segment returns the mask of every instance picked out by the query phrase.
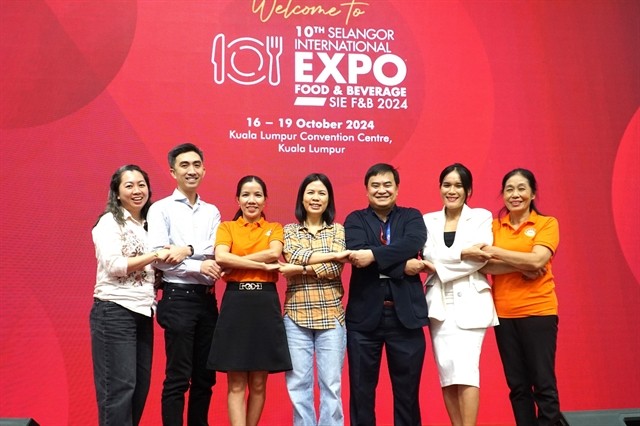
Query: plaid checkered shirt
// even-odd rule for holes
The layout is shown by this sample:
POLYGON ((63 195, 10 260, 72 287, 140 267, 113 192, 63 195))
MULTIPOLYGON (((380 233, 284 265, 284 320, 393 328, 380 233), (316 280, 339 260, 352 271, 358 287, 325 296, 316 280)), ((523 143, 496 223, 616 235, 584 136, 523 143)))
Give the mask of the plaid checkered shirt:
POLYGON ((314 270, 316 276, 308 275, 296 275, 288 279, 284 308, 284 312, 299 326, 311 329, 330 329, 335 327, 335 318, 343 325, 345 316, 342 300, 344 293, 341 276, 344 265, 339 262, 326 262, 309 265, 308 261, 314 252, 326 253, 344 251, 346 246, 344 227, 340 224, 335 223, 331 225, 323 224, 322 229, 315 234, 310 233, 305 225, 292 223, 285 226, 284 230, 285 240, 283 253, 287 262, 298 265, 307 265, 314 270))

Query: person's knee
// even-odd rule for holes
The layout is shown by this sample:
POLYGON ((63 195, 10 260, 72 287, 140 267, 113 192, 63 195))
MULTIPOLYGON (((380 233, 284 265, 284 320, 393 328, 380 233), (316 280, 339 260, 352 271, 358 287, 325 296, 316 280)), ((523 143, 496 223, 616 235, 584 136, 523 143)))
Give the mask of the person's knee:
POLYGON ((341 374, 336 374, 335 371, 328 370, 319 371, 318 375, 318 379, 320 383, 320 386, 330 390, 330 391, 335 392, 339 391, 341 387, 341 374))
POLYGON ((266 391, 267 376, 265 375, 255 375, 250 378, 249 387, 251 392, 254 393, 265 393, 266 391))
POLYGON ((241 392, 244 393, 246 389, 247 385, 247 381, 245 376, 235 375, 228 374, 228 391, 231 393, 237 393, 241 392))

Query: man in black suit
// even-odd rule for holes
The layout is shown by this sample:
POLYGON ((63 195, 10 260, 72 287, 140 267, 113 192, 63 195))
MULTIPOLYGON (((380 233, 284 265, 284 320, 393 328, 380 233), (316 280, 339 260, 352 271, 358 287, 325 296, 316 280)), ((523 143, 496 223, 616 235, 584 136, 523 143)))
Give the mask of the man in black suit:
POLYGON ((412 208, 397 207, 396 201, 400 179, 397 171, 392 165, 380 163, 373 166, 367 171, 364 182, 368 193, 369 207, 349 213, 345 221, 346 241, 347 249, 353 250, 349 261, 353 264, 346 315, 347 340, 350 386, 350 413, 351 425, 372 426, 376 424, 375 413, 375 391, 378 381, 383 347, 385 347, 394 400, 394 426, 419 426, 421 422, 419 402, 419 388, 425 350, 425 337, 423 327, 428 324, 427 307, 423 287, 418 274, 405 269, 408 261, 417 257, 427 238, 425 224, 419 211, 412 208))

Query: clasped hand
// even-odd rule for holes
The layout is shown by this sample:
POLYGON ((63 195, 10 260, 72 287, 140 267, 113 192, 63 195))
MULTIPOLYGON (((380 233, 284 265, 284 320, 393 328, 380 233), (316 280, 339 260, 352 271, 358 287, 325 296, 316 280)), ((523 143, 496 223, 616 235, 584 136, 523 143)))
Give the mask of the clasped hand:
POLYGON ((354 266, 358 268, 363 268, 368 266, 374 262, 375 260, 372 250, 368 249, 363 249, 361 250, 355 250, 350 252, 348 259, 350 263, 354 266))
POLYGON ((184 247, 172 245, 167 245, 163 248, 169 250, 169 253, 164 262, 171 264, 179 264, 191 254, 191 249, 187 246, 184 247))
POLYGON ((479 243, 472 246, 466 248, 462 250, 461 254, 461 258, 465 260, 469 260, 479 262, 485 262, 493 258, 493 253, 491 252, 492 246, 484 243, 479 243))
POLYGON ((417 275, 421 272, 426 272, 429 274, 435 273, 435 268, 433 264, 427 260, 415 259, 409 259, 405 264, 404 274, 411 276, 417 275))
POLYGON ((216 261, 212 259, 207 259, 201 263, 200 272, 204 275, 208 276, 213 279, 216 280, 220 278, 224 275, 222 268, 218 265, 216 261))

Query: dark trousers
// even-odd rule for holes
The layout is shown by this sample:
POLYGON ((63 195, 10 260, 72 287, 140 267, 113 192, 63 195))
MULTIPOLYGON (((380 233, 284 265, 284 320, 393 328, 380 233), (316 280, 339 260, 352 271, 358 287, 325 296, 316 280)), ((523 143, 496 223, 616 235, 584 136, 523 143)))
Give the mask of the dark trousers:
POLYGON ((162 393, 162 421, 165 426, 183 425, 185 398, 185 393, 189 390, 187 413, 187 425, 192 426, 208 426, 208 413, 212 395, 212 387, 215 383, 215 372, 206 368, 210 348, 218 313, 216 300, 213 294, 171 287, 171 284, 165 284, 162 298, 158 303, 157 316, 158 322, 165 332, 166 367, 162 393))
POLYGON ((131 311, 115 303, 95 299, 90 314, 90 328, 94 378, 98 407, 99 425, 126 426, 139 424, 150 386, 153 343, 153 319, 131 311))
POLYGON ((517 426, 542 426, 553 425, 560 417, 559 401, 555 371, 555 360, 558 324, 558 316, 536 316, 521 318, 500 318, 500 325, 494 328, 498 347, 507 383, 510 390, 510 399, 517 426))
POLYGON ((392 387, 394 411, 394 426, 419 426, 421 422, 419 399, 419 390, 426 345, 423 328, 407 329, 400 322, 393 308, 385 308, 380 324, 375 330, 367 332, 351 330, 347 326, 347 350, 349 365, 350 391, 350 420, 352 426, 372 426, 376 425, 375 410, 375 391, 378 383, 383 346, 385 348, 392 387))

